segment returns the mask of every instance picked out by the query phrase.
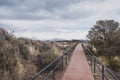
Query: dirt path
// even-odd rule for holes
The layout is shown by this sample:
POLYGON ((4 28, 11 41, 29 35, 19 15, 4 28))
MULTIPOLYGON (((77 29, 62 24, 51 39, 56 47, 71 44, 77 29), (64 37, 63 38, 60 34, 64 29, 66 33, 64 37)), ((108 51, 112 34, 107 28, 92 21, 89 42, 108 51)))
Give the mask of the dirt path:
POLYGON ((94 80, 94 78, 92 74, 91 70, 86 58, 85 54, 81 45, 82 44, 78 44, 75 50, 74 51, 72 56, 71 59, 70 63, 66 71, 63 76, 62 80, 94 80))

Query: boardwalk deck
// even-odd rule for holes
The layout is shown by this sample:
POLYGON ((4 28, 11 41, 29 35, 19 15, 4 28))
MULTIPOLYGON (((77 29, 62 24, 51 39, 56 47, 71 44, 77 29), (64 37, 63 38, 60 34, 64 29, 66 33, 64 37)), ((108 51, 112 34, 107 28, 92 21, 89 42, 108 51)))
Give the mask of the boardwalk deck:
POLYGON ((74 51, 72 56, 71 59, 70 63, 67 69, 62 78, 62 80, 94 80, 94 78, 91 70, 86 58, 85 54, 81 45, 82 44, 78 44, 74 51))

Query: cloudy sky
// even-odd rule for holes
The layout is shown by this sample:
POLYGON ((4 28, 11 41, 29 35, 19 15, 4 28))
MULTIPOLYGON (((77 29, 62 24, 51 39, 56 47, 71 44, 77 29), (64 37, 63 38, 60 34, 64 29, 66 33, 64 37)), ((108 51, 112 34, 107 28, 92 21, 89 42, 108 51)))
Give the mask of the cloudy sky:
POLYGON ((19 37, 28 37, 30 38, 35 37, 38 39, 43 39, 41 40, 48 39, 58 38, 67 39, 86 39, 86 34, 87 34, 89 29, 94 25, 97 20, 112 19, 113 19, 116 21, 120 22, 120 0, 0 0, 0 27, 1 27, 9 31, 15 30, 14 31, 16 32, 14 34, 19 37))

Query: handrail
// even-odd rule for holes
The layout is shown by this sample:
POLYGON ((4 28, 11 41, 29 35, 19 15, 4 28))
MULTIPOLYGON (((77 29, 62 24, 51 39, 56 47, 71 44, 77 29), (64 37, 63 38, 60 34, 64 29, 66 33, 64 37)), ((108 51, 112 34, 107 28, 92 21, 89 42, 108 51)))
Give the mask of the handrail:
POLYGON ((82 46, 85 52, 88 59, 89 61, 90 59, 91 66, 93 66, 92 70, 93 68, 93 71, 94 75, 96 72, 96 68, 98 68, 98 69, 101 74, 102 80, 109 80, 110 79, 106 74, 105 72, 107 72, 107 74, 109 74, 112 79, 113 80, 120 80, 111 70, 107 68, 107 66, 102 63, 89 49, 85 46, 84 45, 83 43, 82 46), (95 64, 93 64, 93 63, 94 63, 95 64))
POLYGON ((52 65, 54 64, 52 63, 54 63, 62 57, 61 55, 60 57, 59 57, 52 62, 44 68, 34 76, 33 76, 32 80, 33 80, 39 76, 41 74, 52 65))
POLYGON ((61 65, 62 66, 62 71, 64 67, 64 63, 66 61, 66 65, 68 60, 68 57, 70 57, 71 54, 74 49, 77 46, 78 43, 74 44, 75 45, 68 49, 64 54, 54 60, 54 61, 53 61, 44 68, 40 72, 37 73, 32 77, 32 80, 35 80, 36 78, 39 77, 41 74, 44 73, 48 68, 55 64, 54 63, 56 63, 58 61, 58 64, 56 66, 54 66, 54 68, 52 70, 50 70, 50 72, 42 80, 47 80, 49 78, 49 76, 53 74, 53 77, 52 80, 56 80, 54 79, 54 73, 56 69, 61 65), (63 59, 65 59, 63 60, 63 59), (64 60, 66 60, 64 61, 64 60))

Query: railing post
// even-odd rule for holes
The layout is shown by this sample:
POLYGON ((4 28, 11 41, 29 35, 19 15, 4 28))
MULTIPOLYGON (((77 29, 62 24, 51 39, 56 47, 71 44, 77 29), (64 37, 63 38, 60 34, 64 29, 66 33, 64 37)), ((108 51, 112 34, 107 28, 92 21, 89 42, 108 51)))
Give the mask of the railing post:
POLYGON ((88 60, 90 60, 90 56, 88 51, 86 49, 86 54, 88 58, 88 60))
POLYGON ((62 59, 62 70, 63 72, 64 64, 64 58, 63 60, 64 56, 63 54, 62 59))
POLYGON ((93 64, 93 57, 92 55, 90 61, 91 59, 91 67, 93 64))
POLYGON ((104 80, 104 66, 102 64, 102 80, 104 80))
POLYGON ((69 52, 68 56, 68 60, 70 60, 70 58, 71 54, 69 52))
POLYGON ((53 70, 53 80, 55 80, 55 74, 53 70))
POLYGON ((66 66, 67 64, 67 60, 68 62, 67 57, 68 59, 68 54, 66 54, 66 66))
POLYGON ((90 64, 92 67, 93 63, 93 58, 94 57, 90 56, 90 64))
POLYGON ((93 57, 94 61, 94 75, 96 72, 96 61, 95 57, 93 57))

